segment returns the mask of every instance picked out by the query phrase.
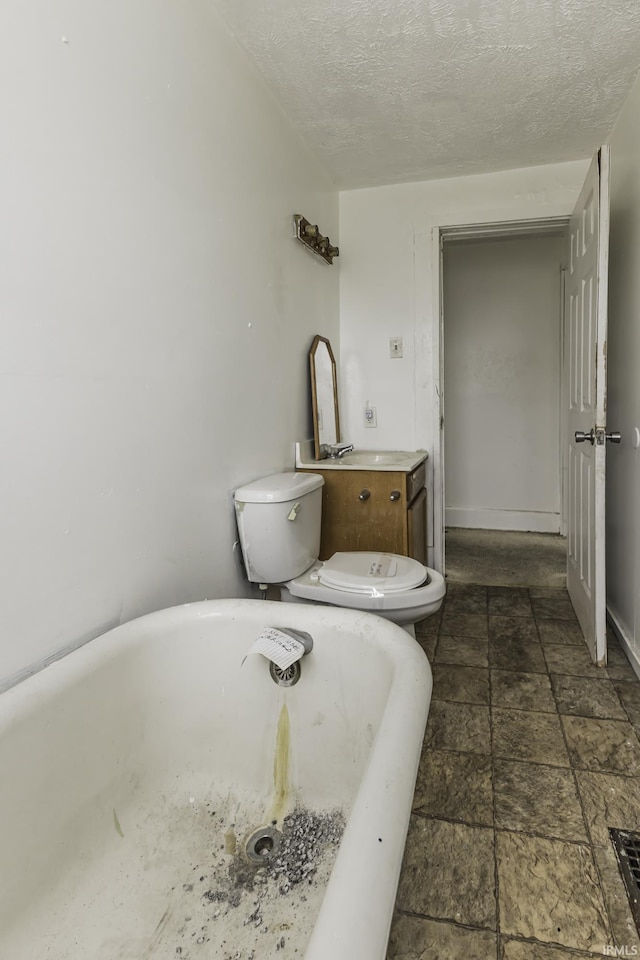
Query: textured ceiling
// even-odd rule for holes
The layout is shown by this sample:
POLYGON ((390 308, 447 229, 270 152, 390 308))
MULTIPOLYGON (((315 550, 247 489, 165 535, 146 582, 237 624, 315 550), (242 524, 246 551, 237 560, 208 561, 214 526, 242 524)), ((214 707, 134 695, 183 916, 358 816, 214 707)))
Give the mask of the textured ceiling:
POLYGON ((256 62, 272 91, 341 188, 438 178, 589 157, 609 133, 640 64, 640 0, 308 0, 210 0, 237 39, 256 62))

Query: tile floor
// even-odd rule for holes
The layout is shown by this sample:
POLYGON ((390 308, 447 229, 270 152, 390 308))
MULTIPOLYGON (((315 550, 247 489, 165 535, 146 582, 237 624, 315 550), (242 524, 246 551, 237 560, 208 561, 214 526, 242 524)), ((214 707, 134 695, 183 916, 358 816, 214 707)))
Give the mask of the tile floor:
POLYGON ((616 640, 611 636, 607 669, 592 665, 565 590, 558 588, 511 588, 452 583, 442 613, 421 623, 418 638, 433 666, 434 686, 388 953, 389 960, 573 960, 577 957, 615 955, 615 948, 626 948, 625 956, 640 955, 640 945, 608 834, 608 826, 640 830, 640 685, 616 640))

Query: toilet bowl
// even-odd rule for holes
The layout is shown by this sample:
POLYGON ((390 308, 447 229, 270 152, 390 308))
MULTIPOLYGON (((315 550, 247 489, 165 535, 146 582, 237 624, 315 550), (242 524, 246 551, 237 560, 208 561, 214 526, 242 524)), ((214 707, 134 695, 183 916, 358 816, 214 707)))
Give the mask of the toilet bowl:
POLYGON ((415 636, 415 624, 436 612, 441 606, 446 587, 442 575, 405 556, 367 552, 335 553, 327 562, 318 561, 301 575, 281 585, 281 599, 288 601, 300 601, 326 604, 371 612, 396 623, 415 636), (367 572, 381 563, 399 566, 398 572, 386 577, 375 576, 367 572), (407 581, 419 578, 419 582, 412 586, 407 581))
POLYGON ((378 551, 336 553, 326 561, 319 561, 322 475, 307 473, 283 473, 261 479, 238 489, 234 496, 240 541, 248 579, 264 586, 278 585, 284 601, 327 604, 370 612, 396 623, 415 637, 415 623, 433 614, 440 608, 446 590, 443 576, 410 557, 378 551))

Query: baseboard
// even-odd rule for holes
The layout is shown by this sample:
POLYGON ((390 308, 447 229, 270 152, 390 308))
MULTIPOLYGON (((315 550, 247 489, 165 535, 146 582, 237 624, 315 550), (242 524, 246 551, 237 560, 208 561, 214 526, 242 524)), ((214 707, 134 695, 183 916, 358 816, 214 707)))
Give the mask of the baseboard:
POLYGON ((607 610, 607 619, 617 638, 623 648, 628 659, 634 671, 640 680, 640 658, 635 651, 631 639, 616 613, 608 605, 607 610))
POLYGON ((536 511, 526 511, 446 507, 445 512, 445 526, 473 529, 484 529, 554 533, 560 533, 560 518, 559 513, 536 511))

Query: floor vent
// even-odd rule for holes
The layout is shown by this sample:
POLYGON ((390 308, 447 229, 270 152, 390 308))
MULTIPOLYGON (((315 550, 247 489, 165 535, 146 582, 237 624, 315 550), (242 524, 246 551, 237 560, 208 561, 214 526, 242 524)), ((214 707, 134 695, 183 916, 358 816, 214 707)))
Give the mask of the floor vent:
POLYGON ((614 847, 636 927, 640 934, 640 833, 610 828, 609 833, 614 847))

